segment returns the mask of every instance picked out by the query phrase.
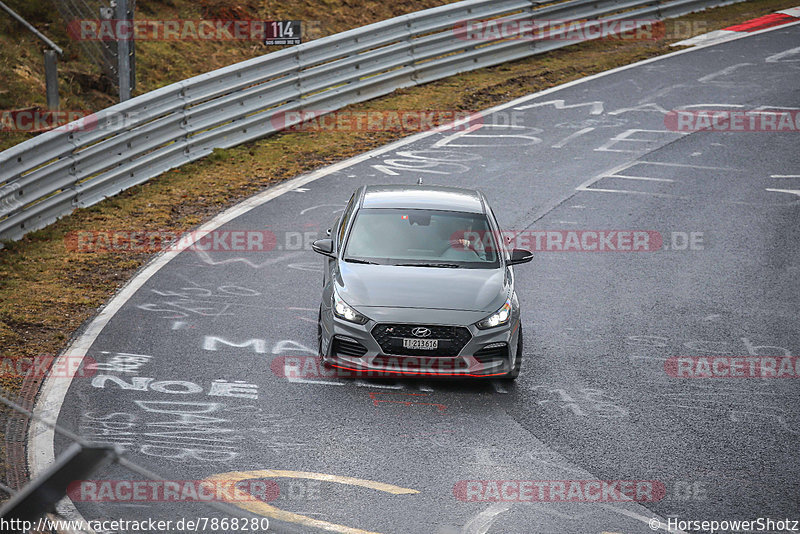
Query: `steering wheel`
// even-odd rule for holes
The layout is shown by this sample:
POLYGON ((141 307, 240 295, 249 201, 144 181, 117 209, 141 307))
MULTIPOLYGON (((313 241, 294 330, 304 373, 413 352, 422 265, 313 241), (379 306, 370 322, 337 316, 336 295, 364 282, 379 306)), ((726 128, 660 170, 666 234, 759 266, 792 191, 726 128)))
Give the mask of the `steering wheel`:
POLYGON ((476 254, 480 259, 480 253, 475 247, 471 240, 463 239, 451 239, 447 242, 449 247, 455 249, 469 250, 476 254))

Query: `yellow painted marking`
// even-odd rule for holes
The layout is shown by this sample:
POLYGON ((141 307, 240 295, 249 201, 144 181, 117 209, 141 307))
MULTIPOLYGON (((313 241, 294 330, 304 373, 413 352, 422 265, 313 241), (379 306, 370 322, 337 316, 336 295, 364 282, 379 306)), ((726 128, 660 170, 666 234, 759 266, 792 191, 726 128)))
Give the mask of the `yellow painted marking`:
MULTIPOLYGON (((223 482, 227 485, 236 483, 243 480, 267 478, 285 478, 306 479, 322 481, 362 487, 397 495, 420 493, 415 490, 378 482, 350 477, 310 472, 279 470, 256 470, 252 471, 222 473, 207 477, 204 481, 212 483, 223 482)), ((241 502, 234 500, 223 499, 227 502, 245 510, 282 521, 290 522, 334 532, 345 534, 381 534, 379 533, 353 528, 324 521, 282 510, 262 501, 249 501, 241 502)))

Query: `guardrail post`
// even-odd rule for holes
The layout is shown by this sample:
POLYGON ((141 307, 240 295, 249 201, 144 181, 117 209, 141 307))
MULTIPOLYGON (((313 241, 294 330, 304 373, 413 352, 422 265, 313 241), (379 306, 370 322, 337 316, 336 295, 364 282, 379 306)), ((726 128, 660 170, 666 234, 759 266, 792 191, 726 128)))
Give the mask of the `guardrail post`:
MULTIPOLYGON (((131 39, 121 38, 118 34, 117 39, 118 81, 120 102, 123 102, 131 98, 131 39)), ((128 8, 128 0, 116 0, 115 11, 115 19, 118 21, 129 21, 131 18, 128 8)))
POLYGON ((58 78, 57 67, 57 56, 55 50, 47 50, 44 52, 45 70, 47 107, 51 110, 58 110, 60 105, 59 98, 58 78))

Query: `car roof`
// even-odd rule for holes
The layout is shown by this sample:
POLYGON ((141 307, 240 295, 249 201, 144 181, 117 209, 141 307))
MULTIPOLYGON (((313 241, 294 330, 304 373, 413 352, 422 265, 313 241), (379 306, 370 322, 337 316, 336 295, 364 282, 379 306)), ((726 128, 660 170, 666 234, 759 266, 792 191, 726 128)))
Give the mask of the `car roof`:
POLYGON ((478 191, 464 188, 426 185, 372 185, 365 187, 362 205, 363 208, 381 208, 424 209, 478 213, 484 213, 483 195, 478 191))

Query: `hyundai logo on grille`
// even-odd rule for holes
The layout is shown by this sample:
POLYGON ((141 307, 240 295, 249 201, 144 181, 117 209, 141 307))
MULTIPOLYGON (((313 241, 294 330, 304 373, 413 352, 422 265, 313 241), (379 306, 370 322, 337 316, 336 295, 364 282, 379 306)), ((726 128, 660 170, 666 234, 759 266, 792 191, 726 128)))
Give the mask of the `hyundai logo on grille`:
POLYGON ((413 329, 412 328, 411 334, 417 337, 428 337, 431 335, 431 331, 429 328, 421 327, 417 327, 413 329))

